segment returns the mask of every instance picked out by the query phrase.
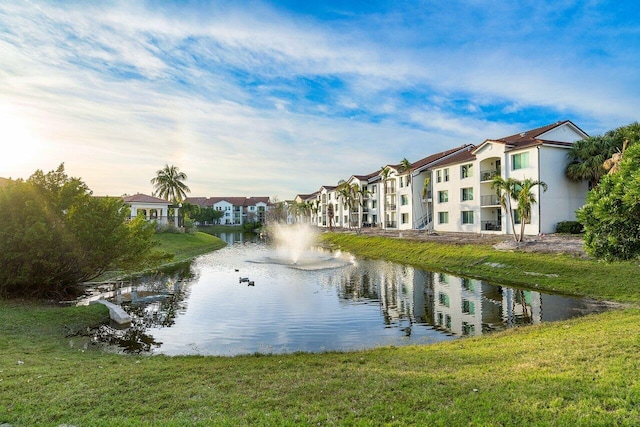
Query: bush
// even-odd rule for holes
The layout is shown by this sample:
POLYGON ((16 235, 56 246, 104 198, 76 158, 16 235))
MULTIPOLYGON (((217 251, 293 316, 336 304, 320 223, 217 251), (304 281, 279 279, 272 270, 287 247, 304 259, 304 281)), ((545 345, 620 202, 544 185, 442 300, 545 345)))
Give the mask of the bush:
POLYGON ((119 269, 129 271, 141 266, 151 266, 160 261, 150 249, 155 245, 153 238, 153 224, 139 218, 127 222, 129 212, 120 198, 93 197, 85 184, 77 178, 69 178, 64 172, 64 168, 62 164, 58 169, 47 174, 38 171, 26 181, 11 182, 0 189, 0 267, 0 296, 61 299, 77 295, 80 283, 95 278, 109 269, 119 269))
POLYGON ((586 205, 578 211, 578 218, 584 224, 585 232, 584 236, 587 253, 591 256, 609 261, 618 261, 636 259, 640 258, 640 170, 637 166, 640 162, 640 143, 635 143, 624 152, 618 172, 604 176, 596 187, 588 193, 586 205))
POLYGON ((155 223, 155 232, 159 234, 166 233, 178 234, 182 231, 172 223, 155 223))
POLYGON ((557 223, 556 228, 556 233, 573 234, 578 234, 582 233, 583 229, 583 225, 578 221, 562 221, 557 223))

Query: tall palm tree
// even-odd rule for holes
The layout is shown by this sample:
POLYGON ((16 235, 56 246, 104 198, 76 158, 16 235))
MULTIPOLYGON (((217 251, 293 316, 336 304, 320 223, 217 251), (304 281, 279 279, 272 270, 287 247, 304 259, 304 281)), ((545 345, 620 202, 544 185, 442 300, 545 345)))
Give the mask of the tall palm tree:
POLYGON ((539 186, 546 192, 548 187, 547 184, 541 181, 527 178, 518 182, 517 187, 517 196, 518 206, 517 210, 520 220, 520 237, 518 241, 523 241, 524 237, 525 224, 530 221, 532 205, 536 203, 536 197, 531 191, 535 186, 539 186))
POLYGON ((349 184, 346 182, 342 182, 336 190, 338 196, 342 199, 343 205, 348 211, 348 225, 350 230, 352 225, 351 214, 355 204, 357 197, 357 193, 359 186, 356 184, 349 184))
POLYGON ((518 241, 518 236, 515 229, 515 222, 512 208, 511 207, 511 200, 516 198, 518 180, 512 178, 504 179, 500 175, 496 175, 493 179, 491 187, 496 189, 499 197, 499 202, 502 207, 508 214, 511 222, 513 235, 516 242, 518 241))
MULTIPOLYGON (((384 194, 382 198, 382 209, 381 214, 382 228, 386 228, 386 201, 387 195, 386 190, 386 183, 389 175, 391 171, 389 166, 382 166, 379 175, 381 178, 381 189, 384 189, 384 194)), ((381 194, 382 197, 382 191, 381 194)))
POLYGON ((609 133, 603 136, 593 136, 574 142, 567 155, 568 162, 565 172, 566 177, 575 182, 585 181, 589 181, 589 188, 594 188, 606 171, 603 165, 605 161, 611 157, 622 149, 622 142, 613 134, 609 133))
POLYGON ((180 172, 178 167, 166 164, 164 168, 156 171, 156 177, 150 180, 154 187, 153 195, 170 201, 175 204, 183 201, 186 196, 190 191, 189 187, 183 182, 187 179, 187 175, 183 172, 180 172))
POLYGON ((413 196, 413 181, 411 175, 411 164, 407 158, 403 158, 400 164, 400 169, 403 173, 407 173, 407 184, 409 184, 410 190, 410 195, 409 200, 411 211, 411 215, 412 221, 414 221, 413 196))

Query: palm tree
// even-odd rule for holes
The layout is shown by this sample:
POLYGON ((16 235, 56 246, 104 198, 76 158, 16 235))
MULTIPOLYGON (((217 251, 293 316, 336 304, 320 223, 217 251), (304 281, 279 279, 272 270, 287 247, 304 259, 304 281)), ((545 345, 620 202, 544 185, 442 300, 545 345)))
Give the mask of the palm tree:
POLYGON ((520 220, 520 237, 518 241, 523 241, 524 237, 525 224, 530 222, 531 212, 532 205, 536 203, 536 197, 531 191, 535 186, 539 186, 546 192, 548 187, 547 184, 541 181, 527 178, 517 183, 517 196, 518 206, 517 210, 520 220))
POLYGON ((403 158, 400 164, 400 170, 407 173, 407 184, 409 184, 410 189, 409 204, 410 202, 412 222, 414 220, 413 203, 413 181, 411 175, 411 164, 407 158, 403 158))
POLYGON ((589 181, 589 188, 594 188, 606 171, 603 165, 606 159, 608 159, 614 154, 619 151, 618 141, 611 135, 589 137, 575 142, 567 154, 568 158, 568 164, 565 171, 565 176, 574 182, 589 181))
MULTIPOLYGON (((367 186, 363 186, 357 190, 355 194, 356 200, 358 203, 359 208, 363 208, 368 198, 372 193, 365 187, 367 186)), ((358 230, 360 230, 363 221, 362 220, 362 215, 359 219, 358 224, 358 230)))
POLYGON ((380 171, 379 176, 381 176, 381 189, 384 189, 384 197, 382 197, 382 210, 381 212, 382 228, 386 228, 386 200, 387 196, 386 191, 386 182, 389 175, 391 171, 389 166, 383 166, 380 171))
POLYGON ((178 167, 166 164, 164 168, 156 171, 156 177, 150 180, 154 187, 153 195, 170 201, 175 204, 182 202, 186 196, 190 191, 189 187, 183 182, 187 179, 187 175, 183 172, 180 172, 178 167))
POLYGON ((515 229, 515 222, 512 208, 511 207, 511 200, 516 198, 516 189, 518 181, 512 178, 504 179, 499 175, 495 175, 493 179, 491 187, 496 189, 499 197, 499 201, 501 206, 508 214, 511 221, 513 235, 516 242, 518 241, 518 236, 515 229))
POLYGON ((548 187, 544 182, 527 178, 523 180, 519 180, 512 178, 504 179, 498 175, 493 178, 492 187, 497 189, 500 199, 500 203, 504 210, 508 212, 511 223, 515 242, 522 242, 524 238, 524 232, 526 223, 530 222, 532 205, 536 203, 536 196, 530 191, 536 186, 541 186, 545 192, 548 187), (512 201, 518 202, 518 206, 516 209, 520 222, 520 234, 516 232, 514 215, 512 207, 512 201))
POLYGON ((342 199, 343 205, 347 210, 349 219, 348 224, 350 230, 352 225, 351 214, 357 197, 357 193, 359 186, 356 184, 349 184, 346 182, 342 182, 336 190, 338 196, 342 199))

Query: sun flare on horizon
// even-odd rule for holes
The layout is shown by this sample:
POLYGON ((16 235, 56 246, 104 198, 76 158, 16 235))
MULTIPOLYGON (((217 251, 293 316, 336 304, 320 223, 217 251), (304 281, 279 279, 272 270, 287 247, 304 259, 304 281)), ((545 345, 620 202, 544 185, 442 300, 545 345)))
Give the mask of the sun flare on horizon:
POLYGON ((29 122, 20 115, 15 113, 11 108, 5 105, 0 105, 0 129, 2 129, 2 142, 0 145, 0 177, 9 178, 27 178, 40 167, 37 164, 46 152, 46 144, 31 127, 29 122))

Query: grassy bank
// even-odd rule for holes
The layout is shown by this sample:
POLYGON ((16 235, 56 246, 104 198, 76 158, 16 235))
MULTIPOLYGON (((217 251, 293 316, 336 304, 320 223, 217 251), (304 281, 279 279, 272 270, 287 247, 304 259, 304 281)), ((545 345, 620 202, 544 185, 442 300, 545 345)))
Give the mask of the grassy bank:
POLYGON ((87 348, 85 339, 73 335, 87 325, 102 322, 107 314, 103 307, 58 308, 0 301, 0 424, 27 425, 273 425, 291 424, 350 425, 637 425, 640 421, 639 335, 640 310, 631 309, 557 323, 512 330, 489 337, 469 339, 423 347, 386 348, 352 353, 304 354, 225 358, 211 357, 145 357, 113 355, 87 348))
POLYGON ((201 232, 197 232, 192 234, 186 233, 160 233, 154 235, 154 239, 158 244, 157 250, 174 254, 173 262, 179 262, 187 260, 199 255, 213 251, 223 247, 227 244, 218 238, 209 234, 201 232))
MULTIPOLYGON (((640 425, 640 358, 639 309, 632 308, 560 322, 509 330, 498 334, 426 346, 392 348, 346 353, 241 356, 232 358, 206 357, 123 356, 99 351, 79 332, 107 320, 108 312, 104 306, 58 308, 39 303, 0 300, 0 424, 29 425, 386 425, 640 425)), ((610 265, 563 256, 501 253, 484 246, 448 246, 355 236, 325 235, 327 240, 368 257, 384 258, 454 273, 466 273, 485 278, 494 268, 503 273, 497 281, 531 284, 532 276, 547 288, 581 293, 612 300, 637 302, 637 266, 631 263, 610 265), (537 276, 523 273, 558 274, 554 276, 537 276), (499 267, 489 267, 487 263, 503 264, 499 267), (599 268, 605 271, 589 278, 599 268)))
POLYGON ((637 262, 625 262, 607 263, 561 254, 545 254, 495 250, 489 245, 472 244, 466 245, 448 245, 440 243, 403 240, 390 238, 327 233, 322 236, 323 241, 363 257, 387 260, 407 264, 434 271, 451 273, 463 276, 480 278, 496 283, 518 285, 611 301, 640 303, 640 267, 637 262))

